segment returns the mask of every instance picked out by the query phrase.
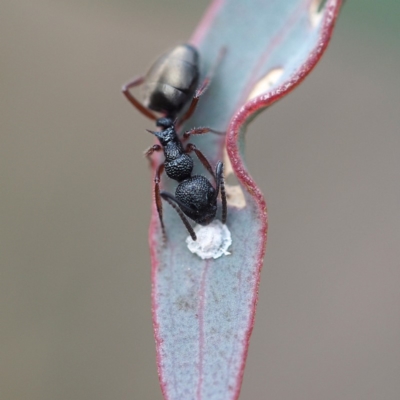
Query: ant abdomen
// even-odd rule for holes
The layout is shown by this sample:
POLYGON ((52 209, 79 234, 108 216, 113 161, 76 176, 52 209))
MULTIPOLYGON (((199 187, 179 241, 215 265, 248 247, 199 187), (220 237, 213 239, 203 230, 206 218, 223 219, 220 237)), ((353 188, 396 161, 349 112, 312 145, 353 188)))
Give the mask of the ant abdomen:
POLYGON ((142 90, 143 96, 143 104, 150 109, 158 112, 162 112, 171 115, 177 115, 187 103, 192 99, 198 84, 199 76, 199 56, 197 51, 192 45, 184 44, 176 47, 160 56, 153 64, 145 76, 142 90))

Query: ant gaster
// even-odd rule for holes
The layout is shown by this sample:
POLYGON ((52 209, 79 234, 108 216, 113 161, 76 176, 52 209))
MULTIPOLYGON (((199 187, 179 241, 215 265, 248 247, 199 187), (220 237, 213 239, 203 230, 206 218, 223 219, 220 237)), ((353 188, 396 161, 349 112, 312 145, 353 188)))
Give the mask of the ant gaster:
MULTIPOLYGON (((223 162, 218 162, 214 173, 206 157, 192 144, 187 144, 185 149, 177 134, 175 126, 178 116, 191 100, 189 108, 179 120, 179 125, 193 114, 201 95, 208 88, 212 73, 206 77, 200 88, 196 90, 199 78, 199 58, 197 50, 191 45, 185 44, 176 47, 158 58, 149 70, 145 77, 139 77, 124 85, 122 89, 123 93, 135 108, 149 118, 155 120, 160 131, 148 131, 157 137, 160 143, 152 146, 145 154, 149 159, 154 152, 164 151, 165 161, 156 169, 155 180, 155 201, 164 237, 165 233, 161 199, 165 200, 176 210, 190 234, 193 240, 196 240, 196 235, 185 215, 202 225, 207 225, 215 218, 217 210, 217 198, 221 189, 222 209, 222 223, 226 222, 227 208, 223 177, 223 162), (203 175, 192 175, 193 167, 193 160, 188 153, 194 152, 215 181, 215 189, 203 175), (161 173, 165 170, 168 177, 179 182, 174 195, 164 191, 160 191, 159 185, 161 173), (143 105, 130 93, 130 89, 143 83, 143 105), (162 113, 164 117, 158 118, 151 110, 162 113)), ((183 138, 187 139, 191 134, 202 134, 210 132, 220 133, 209 128, 194 128, 184 133, 183 138)), ((219 59, 214 68, 219 62, 224 52, 221 50, 219 59)))

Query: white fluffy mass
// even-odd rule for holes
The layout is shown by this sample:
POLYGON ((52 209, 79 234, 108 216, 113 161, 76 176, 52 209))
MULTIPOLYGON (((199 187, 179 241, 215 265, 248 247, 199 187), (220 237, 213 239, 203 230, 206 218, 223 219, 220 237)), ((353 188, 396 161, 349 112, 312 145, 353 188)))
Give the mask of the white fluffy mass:
POLYGON ((212 223, 206 226, 197 225, 194 229, 197 237, 197 241, 193 241, 189 235, 186 240, 188 248, 191 252, 196 254, 203 259, 218 258, 224 255, 229 255, 228 249, 232 242, 230 231, 225 224, 223 224, 218 220, 214 220, 212 223))

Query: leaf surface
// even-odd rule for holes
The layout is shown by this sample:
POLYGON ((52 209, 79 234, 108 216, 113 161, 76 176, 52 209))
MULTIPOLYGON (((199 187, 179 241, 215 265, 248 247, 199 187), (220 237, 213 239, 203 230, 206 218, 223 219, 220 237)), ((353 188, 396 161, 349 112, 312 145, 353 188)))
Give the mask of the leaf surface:
MULTIPOLYGON (((317 63, 327 46, 342 2, 338 0, 327 0, 322 6, 318 0, 217 0, 212 3, 190 41, 201 51, 203 76, 212 67, 221 48, 226 48, 226 54, 216 71, 209 89, 201 98, 196 112, 183 128, 206 126, 226 132, 226 136, 206 134, 192 140, 214 166, 219 159, 225 162, 225 178, 232 173, 238 181, 228 186, 229 202, 227 225, 232 235, 231 255, 212 260, 202 260, 187 249, 185 240, 187 233, 177 214, 168 204, 164 204, 164 217, 168 238, 167 244, 163 246, 157 212, 154 206, 149 236, 152 261, 152 297, 153 319, 157 351, 157 361, 161 387, 166 400, 229 400, 238 398, 244 371, 250 336, 253 328, 257 295, 267 236, 267 218, 266 205, 262 194, 247 171, 244 159, 244 137, 246 124, 261 110, 279 99, 299 84, 317 63)), ((175 183, 163 176, 162 189, 174 193, 175 183)), ((205 175, 204 169, 199 168, 198 173, 205 175)))

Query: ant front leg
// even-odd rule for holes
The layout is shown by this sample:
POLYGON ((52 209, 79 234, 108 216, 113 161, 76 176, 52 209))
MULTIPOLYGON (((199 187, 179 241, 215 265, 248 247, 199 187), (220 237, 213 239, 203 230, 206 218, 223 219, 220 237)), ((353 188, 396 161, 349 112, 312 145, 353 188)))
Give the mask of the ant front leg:
POLYGON ((169 193, 164 191, 160 193, 161 197, 171 205, 175 210, 178 214, 189 233, 193 241, 197 241, 197 237, 192 227, 189 222, 180 208, 181 207, 185 205, 180 204, 176 198, 172 195, 169 193))
POLYGON ((187 144, 185 151, 187 153, 191 153, 193 150, 200 161, 207 170, 213 177, 215 180, 216 178, 214 172, 208 160, 207 159, 200 150, 198 150, 196 146, 194 144, 191 143, 187 144))
POLYGON ((216 193, 216 197, 218 197, 219 188, 221 190, 222 212, 221 219, 222 223, 226 224, 227 214, 227 203, 226 194, 223 175, 223 164, 222 162, 218 162, 216 168, 216 186, 217 190, 216 193))
POLYGON ((157 116, 140 103, 130 92, 130 89, 134 87, 138 86, 142 84, 144 80, 144 77, 136 77, 136 78, 122 86, 122 92, 126 97, 131 104, 141 113, 147 117, 152 120, 157 120, 157 116))

